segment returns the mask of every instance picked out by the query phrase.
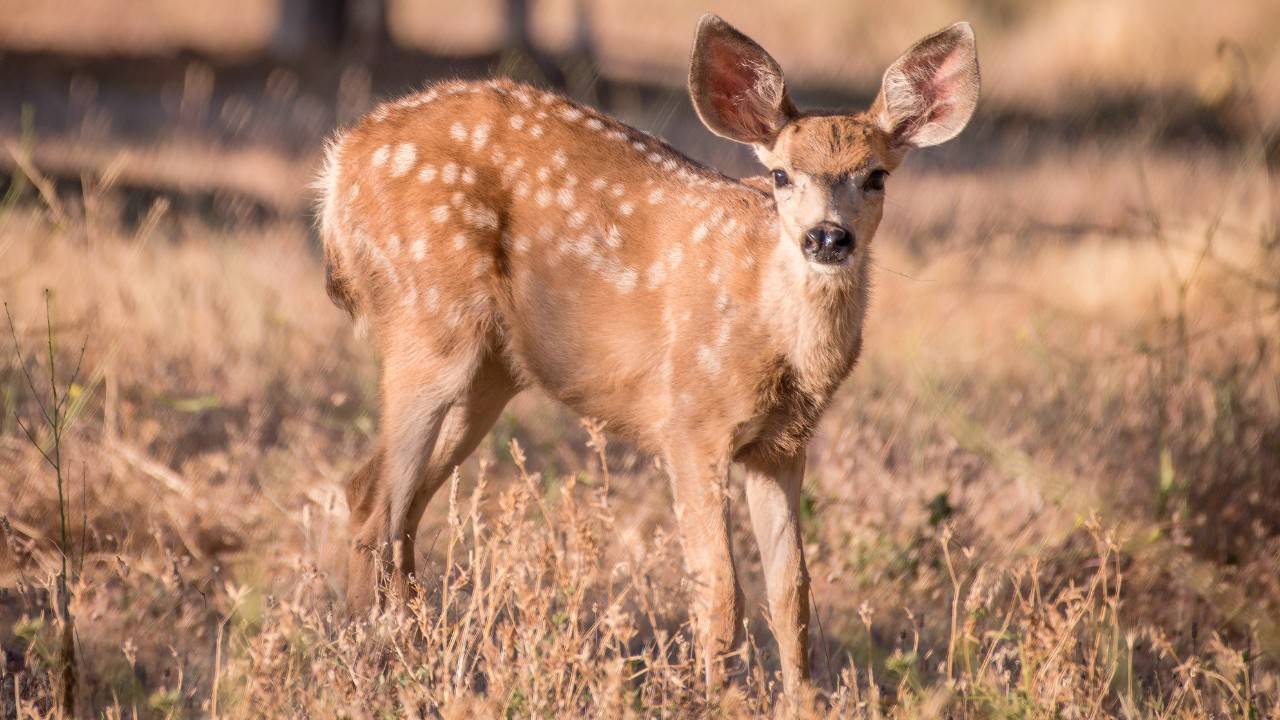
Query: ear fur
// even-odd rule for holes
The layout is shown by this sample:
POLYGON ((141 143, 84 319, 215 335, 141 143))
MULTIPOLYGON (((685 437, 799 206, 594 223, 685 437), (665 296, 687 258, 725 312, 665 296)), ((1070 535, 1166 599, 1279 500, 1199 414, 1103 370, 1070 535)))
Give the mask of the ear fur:
POLYGON ((706 14, 699 21, 691 57, 688 85, 694 108, 705 126, 719 136, 742 143, 771 147, 779 131, 798 113, 788 95, 781 69, 775 60, 755 42, 714 14, 706 14))
POLYGON ((946 142, 962 131, 972 116, 979 96, 980 78, 973 30, 967 22, 959 22, 919 41, 890 66, 884 75, 880 91, 871 111, 873 117, 897 146, 924 147, 946 142))

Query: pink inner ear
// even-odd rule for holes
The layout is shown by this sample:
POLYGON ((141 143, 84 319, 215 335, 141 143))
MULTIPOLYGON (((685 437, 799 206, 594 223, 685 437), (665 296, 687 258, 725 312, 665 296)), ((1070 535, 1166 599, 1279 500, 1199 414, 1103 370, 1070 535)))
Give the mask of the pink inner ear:
POLYGON ((746 55, 742 54, 730 43, 716 43, 709 49, 710 55, 709 63, 713 71, 711 75, 709 99, 715 112, 724 123, 749 135, 765 135, 768 131, 766 124, 753 112, 752 95, 756 89, 757 76, 746 55))
POLYGON ((893 134, 900 136, 909 134, 917 128, 946 118, 954 109, 953 98, 962 79, 963 59, 954 46, 935 46, 921 51, 912 57, 903 70, 919 100, 916 107, 929 109, 923 116, 904 118, 893 134))

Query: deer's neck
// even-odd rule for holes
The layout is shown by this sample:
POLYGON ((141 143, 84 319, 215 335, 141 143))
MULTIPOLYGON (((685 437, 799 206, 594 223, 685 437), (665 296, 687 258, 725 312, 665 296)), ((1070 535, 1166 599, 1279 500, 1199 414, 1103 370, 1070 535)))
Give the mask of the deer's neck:
POLYGON ((761 315, 778 350, 795 374, 801 388, 824 404, 848 374, 860 353, 863 321, 868 300, 867 248, 856 250, 850 268, 835 274, 823 274, 810 267, 795 243, 781 238, 775 212, 764 213, 758 232, 762 243, 760 283, 761 315))

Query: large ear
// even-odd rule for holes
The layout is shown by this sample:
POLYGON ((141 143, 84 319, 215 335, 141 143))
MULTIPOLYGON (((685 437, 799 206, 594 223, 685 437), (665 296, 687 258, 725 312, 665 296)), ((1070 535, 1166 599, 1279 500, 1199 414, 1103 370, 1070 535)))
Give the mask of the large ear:
POLYGON ((897 144, 914 147, 933 146, 953 138, 966 126, 974 111, 979 94, 980 80, 973 30, 967 22, 960 22, 919 41, 890 66, 884 75, 880 92, 872 108, 872 115, 897 144))
POLYGON ((797 112, 788 95, 780 67, 768 53, 752 40, 715 15, 707 14, 700 19, 692 52, 688 84, 693 105, 702 122, 715 134, 738 142, 771 147, 779 131, 797 112))

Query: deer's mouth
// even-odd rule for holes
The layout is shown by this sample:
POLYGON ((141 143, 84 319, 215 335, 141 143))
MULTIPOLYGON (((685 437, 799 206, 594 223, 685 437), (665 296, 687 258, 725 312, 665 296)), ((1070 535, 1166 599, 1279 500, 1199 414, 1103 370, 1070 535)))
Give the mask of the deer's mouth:
POLYGON ((825 262, 809 259, 808 264, 809 268, 817 274, 830 276, 842 274, 848 271, 852 266, 852 255, 850 254, 837 261, 825 262))

